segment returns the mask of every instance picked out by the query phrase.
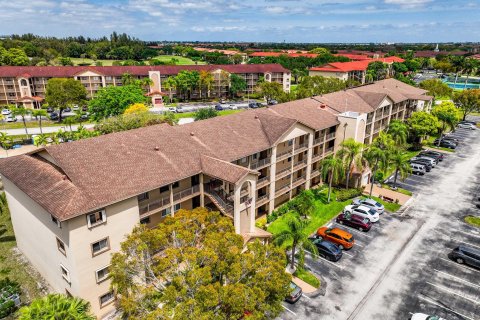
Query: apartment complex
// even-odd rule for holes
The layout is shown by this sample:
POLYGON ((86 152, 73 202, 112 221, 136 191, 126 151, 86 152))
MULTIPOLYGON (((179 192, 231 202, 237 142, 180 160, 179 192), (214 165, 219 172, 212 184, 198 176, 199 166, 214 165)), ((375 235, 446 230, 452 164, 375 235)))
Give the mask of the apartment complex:
MULTIPOLYGON (((0 105, 13 104, 22 105, 28 108, 39 108, 45 96, 47 81, 52 78, 73 78, 80 81, 85 87, 90 98, 95 95, 98 90, 109 85, 118 86, 122 85, 122 76, 127 73, 137 79, 151 78, 152 82, 148 94, 151 98, 153 106, 162 104, 162 97, 170 93, 163 84, 170 77, 175 76, 182 70, 206 71, 212 73, 214 80, 209 90, 194 89, 190 95, 192 99, 199 99, 202 92, 202 97, 224 97, 228 94, 230 74, 235 74, 246 80, 247 87, 244 93, 253 93, 259 79, 263 78, 266 82, 279 82, 287 93, 290 89, 290 71, 277 64, 242 64, 240 65, 203 65, 181 66, 107 66, 102 67, 92 66, 83 67, 63 66, 47 66, 43 67, 31 66, 24 67, 14 66, 0 66, 0 105)), ((179 96, 180 91, 173 89, 173 97, 179 96)))
POLYGON ((351 80, 355 80, 362 84, 364 84, 366 80, 366 73, 369 63, 378 61, 386 64, 389 66, 387 76, 392 75, 393 71, 391 65, 395 62, 403 62, 403 59, 395 56, 383 58, 371 58, 365 55, 343 55, 338 54, 338 56, 345 56, 355 61, 343 62, 336 62, 328 63, 322 66, 309 68, 309 76, 320 76, 337 78, 344 81, 351 80))
MULTIPOLYGON (((94 311, 100 319, 114 312, 114 293, 110 291, 108 273, 111 253, 119 250, 121 241, 139 223, 152 227, 179 210, 204 206, 221 212, 232 219, 236 232, 244 237, 245 241, 270 238, 270 233, 255 227, 255 218, 267 214, 299 193, 321 183, 320 170, 321 160, 334 153, 344 139, 352 138, 368 144, 393 119, 405 119, 411 111, 430 108, 431 97, 425 96, 425 91, 389 78, 371 85, 225 116, 173 127, 163 124, 43 148, 28 154, 0 160, 0 173, 4 184, 19 248, 56 291, 82 297, 90 302, 94 311)), ((370 172, 366 171, 352 176, 352 184, 363 185, 369 180, 370 172)))

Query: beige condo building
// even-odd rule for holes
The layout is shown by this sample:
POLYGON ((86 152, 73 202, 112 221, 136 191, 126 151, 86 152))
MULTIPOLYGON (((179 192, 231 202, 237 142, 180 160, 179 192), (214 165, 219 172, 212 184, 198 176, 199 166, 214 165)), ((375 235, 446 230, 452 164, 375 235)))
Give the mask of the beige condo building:
MULTIPOLYGON (((28 154, 0 160, 0 173, 4 184, 19 248, 55 291, 81 297, 89 301, 95 314, 100 318, 109 317, 115 310, 115 295, 110 290, 108 271, 111 253, 119 250, 121 242, 134 226, 140 223, 153 227, 180 209, 190 209, 203 206, 219 211, 232 219, 236 232, 244 237, 245 243, 254 239, 266 240, 270 237, 269 233, 255 227, 255 219, 272 211, 299 193, 322 182, 319 171, 321 160, 335 152, 344 139, 352 138, 368 143, 393 119, 404 119, 413 110, 429 108, 431 100, 423 90, 389 79, 367 86, 211 119, 180 126, 159 125, 46 147, 28 154)), ((353 177, 354 183, 361 186, 369 180, 369 171, 353 177)))

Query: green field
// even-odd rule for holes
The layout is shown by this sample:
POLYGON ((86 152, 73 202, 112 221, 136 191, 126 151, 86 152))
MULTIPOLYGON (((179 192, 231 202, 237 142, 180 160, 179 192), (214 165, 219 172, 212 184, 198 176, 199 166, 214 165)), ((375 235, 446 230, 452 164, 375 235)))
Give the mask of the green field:
MULTIPOLYGON (((191 65, 200 64, 202 65, 206 63, 202 61, 196 62, 188 58, 179 56, 164 55, 160 55, 153 58, 154 59, 158 60, 169 63, 172 59, 172 58, 177 60, 176 63, 178 65, 191 65)), ((72 61, 76 66, 80 64, 87 63, 91 65, 95 65, 95 61, 94 60, 88 58, 82 59, 84 58, 71 58, 72 61)), ((120 61, 121 62, 120 60, 102 60, 98 59, 100 60, 96 60, 97 62, 101 62, 103 66, 112 66, 112 63, 116 61, 120 61)), ((147 63, 148 65, 148 61, 144 61, 147 63)))

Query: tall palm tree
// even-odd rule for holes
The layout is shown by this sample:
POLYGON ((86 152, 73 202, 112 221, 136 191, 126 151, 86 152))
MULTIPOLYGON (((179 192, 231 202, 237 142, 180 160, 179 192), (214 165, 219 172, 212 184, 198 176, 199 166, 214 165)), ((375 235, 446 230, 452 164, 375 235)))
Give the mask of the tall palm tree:
POLYGON ((344 174, 344 167, 342 159, 335 155, 326 158, 322 161, 321 166, 321 170, 322 176, 324 180, 328 180, 329 183, 328 198, 327 202, 330 202, 331 196, 331 191, 333 183, 338 183, 339 180, 343 178, 344 174))
POLYGON ((274 243, 280 246, 287 242, 292 242, 291 249, 291 257, 290 261, 292 271, 295 267, 295 257, 297 246, 299 249, 299 251, 302 255, 304 249, 310 251, 315 256, 319 253, 316 247, 309 239, 309 235, 306 229, 308 222, 304 220, 300 220, 297 216, 291 216, 286 222, 287 229, 284 230, 277 234, 274 239, 274 243))
POLYGON ((315 200, 313 195, 311 191, 303 190, 300 194, 295 197, 295 207, 299 214, 304 216, 304 218, 306 218, 312 213, 315 208, 315 200))
POLYGON ((58 320, 62 319, 67 320, 92 320, 96 319, 90 312, 90 305, 88 302, 76 297, 67 297, 66 295, 58 294, 50 294, 43 298, 34 300, 30 305, 20 309, 19 314, 19 320, 42 319, 47 319, 58 320))
POLYGON ((72 132, 72 124, 75 124, 76 122, 76 121, 75 117, 69 117, 65 118, 63 122, 64 124, 69 126, 70 132, 72 132))
POLYGON ((367 163, 372 170, 372 176, 369 196, 371 197, 373 190, 373 186, 375 182, 375 175, 379 169, 385 169, 387 165, 387 161, 388 157, 387 158, 388 151, 380 148, 374 145, 371 145, 364 154, 364 158, 367 163))
POLYGON ((47 111, 43 109, 37 109, 32 111, 32 114, 39 122, 40 133, 43 134, 42 125, 42 117, 47 117, 47 111))
POLYGON ((44 134, 41 134, 36 137, 35 144, 37 146, 41 145, 42 146, 46 146, 49 142, 49 138, 48 136, 44 134))
POLYGON ((354 167, 361 169, 362 165, 362 159, 363 143, 357 142, 353 138, 349 138, 341 143, 341 148, 338 154, 340 158, 344 161, 344 163, 346 170, 346 189, 350 188, 349 187, 349 183, 350 177, 354 167))
POLYGON ((30 114, 31 113, 30 110, 23 107, 16 107, 11 109, 13 115, 16 116, 21 116, 24 127, 27 137, 28 139, 28 131, 26 123, 26 116, 30 114))
POLYGON ((397 146, 401 146, 405 144, 406 144, 408 135, 408 129, 407 125, 403 122, 396 120, 394 120, 390 122, 387 133, 390 134, 394 141, 397 146))
POLYGON ((168 90, 169 90, 169 102, 172 103, 173 95, 173 89, 175 89, 176 91, 177 85, 176 81, 174 77, 170 76, 163 82, 163 86, 168 90))
POLYGON ((389 160, 389 164, 395 168, 395 173, 394 177, 393 188, 396 188, 396 184, 399 173, 402 180, 406 179, 411 171, 411 169, 408 155, 404 154, 401 150, 395 149, 391 154, 388 160, 389 160))

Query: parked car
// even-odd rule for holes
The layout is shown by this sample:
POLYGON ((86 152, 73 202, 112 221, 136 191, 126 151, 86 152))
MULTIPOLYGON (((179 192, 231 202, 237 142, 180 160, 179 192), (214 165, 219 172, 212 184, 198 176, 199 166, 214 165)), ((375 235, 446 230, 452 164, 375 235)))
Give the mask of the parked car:
POLYGON ((302 294, 302 289, 297 285, 293 282, 290 282, 290 292, 285 299, 288 303, 295 303, 301 298, 302 294))
POLYGON ((430 150, 425 150, 427 151, 422 151, 418 154, 421 155, 433 157, 437 159, 439 160, 437 161, 443 161, 444 157, 444 154, 442 153, 430 150))
POLYGON ((65 108, 63 111, 66 112, 71 112, 72 111, 70 107, 65 108))
POLYGON ((353 235, 339 228, 334 228, 322 227, 317 230, 317 236, 323 239, 334 243, 338 245, 340 249, 351 249, 355 243, 353 235))
POLYGON ((222 104, 225 104, 226 102, 226 100, 224 99, 220 99, 220 103, 222 104))
POLYGON ((416 160, 410 160, 410 163, 416 164, 420 164, 425 166, 425 170, 426 172, 430 172, 433 167, 430 162, 429 160, 423 159, 418 159, 416 160))
POLYGON ((457 144, 461 141, 460 140, 450 135, 450 133, 446 134, 444 134, 442 135, 442 139, 449 140, 456 142, 457 144))
POLYGON ((476 126, 474 124, 470 123, 459 123, 458 126, 460 128, 475 130, 476 128, 476 126))
POLYGON ((174 107, 168 107, 168 110, 167 108, 168 112, 171 112, 176 113, 177 111, 178 110, 174 107))
POLYGON ((459 122, 459 124, 464 123, 468 124, 477 125, 477 122, 473 121, 465 120, 463 120, 459 122))
POLYGON ((415 163, 410 163, 410 166, 413 174, 424 175, 426 173, 426 169, 424 165, 415 163))
POLYGON ((446 140, 442 140, 439 145, 439 146, 444 148, 455 149, 457 145, 457 144, 454 143, 450 141, 446 140))
POLYGON ((50 120, 58 120, 59 118, 59 116, 57 112, 53 112, 51 113, 50 114, 50 120))
POLYGON ((86 112, 87 110, 88 112, 88 108, 89 107, 86 106, 82 107, 82 111, 86 112))
POLYGON ((222 105, 218 104, 216 105, 215 106, 215 110, 220 111, 224 110, 224 107, 222 105))
POLYGON ((352 203, 354 205, 363 205, 375 210, 380 214, 382 214, 384 211, 384 205, 370 198, 366 198, 364 199, 358 198, 360 199, 354 199, 352 203))
POLYGON ((17 120, 18 119, 14 116, 10 114, 6 116, 5 119, 6 122, 16 122, 17 120))
POLYGON ((53 111, 55 110, 51 107, 49 107, 45 110, 49 113, 55 112, 53 111))
POLYGON ((73 110, 74 111, 78 111, 79 110, 79 106, 77 105, 73 105, 72 111, 73 110))
POLYGON ((355 214, 367 219, 372 222, 376 222, 379 221, 379 214, 376 210, 363 205, 347 205, 344 209, 343 213, 355 214))
POLYGON ((441 144, 442 141, 446 141, 454 144, 457 146, 458 146, 458 142, 447 138, 444 138, 440 139, 438 138, 434 140, 434 145, 438 145, 441 144))
POLYGON ((443 318, 439 318, 441 317, 433 315, 429 315, 422 313, 414 313, 410 318, 410 320, 446 320, 443 318))
POLYGON ((278 101, 273 99, 269 100, 267 102, 268 105, 274 105, 278 104, 278 101))
POLYGON ((1 114, 5 116, 5 115, 9 115, 11 114, 11 110, 10 110, 6 108, 2 109, 2 110, 1 114))
POLYGON ((183 113, 186 111, 180 106, 178 107, 176 107, 177 114, 178 113, 183 113))
POLYGON ((460 264, 464 264, 469 265, 473 267, 480 268, 480 250, 478 249, 462 245, 460 245, 451 251, 449 255, 449 258, 455 261, 460 264))
POLYGON ((337 216, 336 221, 336 222, 365 232, 370 230, 372 225, 371 221, 368 219, 355 214, 346 213, 342 213, 337 216))
POLYGON ((249 108, 256 109, 254 108, 259 108, 261 105, 260 104, 256 102, 249 103, 249 108))
POLYGON ((88 120, 89 118, 89 114, 87 113, 82 114, 80 117, 82 120, 88 120))
POLYGON ((433 168, 434 167, 435 167, 437 163, 436 159, 430 156, 423 155, 419 155, 410 159, 412 160, 410 161, 420 160, 424 160, 431 164, 433 168))
POLYGON ((312 243, 317 247, 318 252, 320 256, 330 261, 335 261, 333 262, 339 261, 343 254, 342 251, 338 245, 329 241, 321 239, 322 238, 316 237, 312 237, 314 238, 309 238, 312 243))
POLYGON ((229 107, 230 110, 237 110, 238 108, 236 105, 232 104, 230 104, 229 107))

